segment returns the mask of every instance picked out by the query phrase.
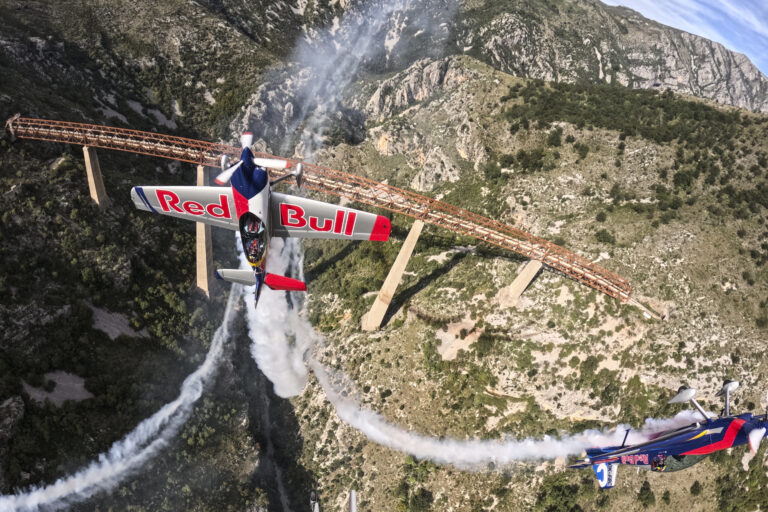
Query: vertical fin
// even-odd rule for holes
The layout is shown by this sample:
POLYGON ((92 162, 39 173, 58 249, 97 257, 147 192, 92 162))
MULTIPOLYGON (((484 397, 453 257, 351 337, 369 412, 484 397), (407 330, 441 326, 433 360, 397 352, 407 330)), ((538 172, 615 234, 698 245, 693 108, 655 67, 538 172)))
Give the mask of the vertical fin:
POLYGON ((608 489, 614 487, 617 473, 617 465, 612 463, 601 463, 599 464, 594 464, 592 467, 598 481, 598 483, 601 489, 608 489))

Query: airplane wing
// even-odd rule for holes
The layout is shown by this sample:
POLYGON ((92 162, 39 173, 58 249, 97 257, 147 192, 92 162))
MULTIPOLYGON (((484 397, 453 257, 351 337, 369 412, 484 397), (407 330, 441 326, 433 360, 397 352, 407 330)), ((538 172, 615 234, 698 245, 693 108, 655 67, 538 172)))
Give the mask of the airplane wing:
POLYGON ((138 209, 203 223, 234 230, 239 228, 232 192, 230 188, 189 186, 152 186, 142 187, 138 186, 131 189, 131 196, 134 204, 138 209))
POLYGON ((322 202, 301 197, 272 192, 271 197, 270 212, 272 235, 279 237, 313 238, 387 241, 391 231, 390 221, 386 217, 341 206, 322 202))

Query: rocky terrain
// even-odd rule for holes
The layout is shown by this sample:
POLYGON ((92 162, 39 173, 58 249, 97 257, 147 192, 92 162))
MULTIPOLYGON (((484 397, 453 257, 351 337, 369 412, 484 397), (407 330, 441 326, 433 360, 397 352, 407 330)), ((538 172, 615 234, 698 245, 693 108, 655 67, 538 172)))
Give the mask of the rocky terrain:
MULTIPOLYGON (((761 348, 768 324, 767 221, 768 123, 766 112, 766 79, 748 61, 714 43, 651 22, 630 11, 590 1, 504 2, 392 2, 375 11, 382 22, 339 29, 343 15, 361 17, 356 2, 173 2, 151 7, 105 2, 11 2, 0 9, 0 112, 95 122, 209 138, 230 138, 245 127, 256 132, 258 149, 297 156, 421 192, 552 239, 630 279, 635 297, 664 316, 661 322, 546 270, 515 304, 507 291, 523 260, 432 227, 423 233, 381 333, 365 334, 358 328, 411 223, 395 215, 393 244, 310 242, 304 245, 309 317, 326 342, 314 352, 328 367, 347 375, 350 393, 398 427, 438 438, 520 438, 559 435, 676 414, 666 401, 682 382, 698 388, 706 408, 720 410, 713 395, 725 377, 741 380, 736 410, 763 411, 768 361, 761 348)), ((180 383, 202 360, 221 314, 225 288, 216 289, 211 304, 193 291, 193 227, 133 211, 126 190, 135 183, 191 183, 192 169, 136 156, 100 153, 113 210, 102 216, 89 202, 78 148, 2 141, 0 183, 7 206, 2 216, 0 294, 0 492, 51 482, 82 466, 175 396, 180 383), (57 405, 35 401, 25 384, 42 396, 56 392, 55 371, 83 380, 91 398, 57 405)), ((471 472, 419 460, 374 442, 339 419, 314 376, 300 397, 277 398, 249 355, 245 323, 240 317, 214 386, 202 399, 175 442, 139 474, 74 509, 303 510, 313 487, 320 489, 322 510, 343 510, 348 490, 357 488, 360 510, 583 510, 683 506, 696 510, 740 510, 766 507, 765 447, 752 459, 743 448, 720 454, 683 473, 664 475, 620 471, 617 490, 598 494, 592 473, 564 471, 564 458, 471 472)), ((233 262, 232 239, 218 232, 216 260, 233 262)))
MULTIPOLYGON (((747 199, 766 173, 766 118, 675 99, 677 105, 722 114, 720 128, 691 127, 695 133, 668 143, 619 130, 629 112, 592 117, 606 103, 645 101, 634 92, 609 101, 610 88, 599 89, 582 117, 596 124, 569 122, 567 115, 535 108, 546 103, 550 86, 513 78, 469 57, 417 62, 402 73, 380 81, 369 93, 348 101, 367 108, 369 139, 355 146, 342 145, 322 151, 316 158, 333 168, 352 162, 370 176, 404 186, 420 187, 438 197, 549 237, 631 279, 635 296, 666 317, 660 323, 552 273, 543 273, 516 305, 504 300, 522 260, 490 251, 464 251, 467 242, 430 228, 420 241, 394 305, 389 327, 374 337, 358 331, 358 320, 372 299, 361 305, 356 291, 340 292, 347 283, 368 279, 374 254, 361 247, 345 253, 328 243, 306 244, 313 322, 329 337, 324 360, 351 376, 366 404, 400 426, 439 437, 521 437, 581 429, 674 414, 666 401, 683 382, 712 397, 725 377, 742 381, 740 407, 763 410, 766 361, 762 355, 765 284, 761 242, 766 236, 765 211, 747 199), (468 340, 454 360, 446 361, 439 353, 451 341, 468 340), (425 147, 444 156, 445 166, 423 167, 425 147), (723 149, 714 172, 694 170, 723 149), (696 138, 706 133, 719 139, 705 150, 696 138), (313 266, 325 269, 332 260, 334 272, 313 273, 313 266), (529 128, 515 127, 527 115, 529 128)), ((548 509, 548 500, 566 485, 593 486, 579 475, 549 472, 559 464, 537 467, 538 479, 522 468, 498 479, 431 466, 415 478, 418 462, 380 462, 392 452, 370 443, 351 449, 365 439, 330 416, 327 421, 310 391, 297 408, 313 419, 303 426, 304 437, 322 442, 322 461, 308 448, 304 460, 319 467, 321 487, 341 494, 344 485, 357 487, 371 509, 381 508, 396 498, 407 505, 423 487, 433 494, 435 508, 503 510, 522 499, 533 508, 548 509), (409 485, 382 489, 380 482, 400 479, 409 485)), ((704 488, 695 508, 708 509, 707 503, 729 504, 723 493, 762 472, 763 453, 731 480, 722 476, 720 465, 742 468, 740 451, 729 459, 704 464, 688 473, 649 479, 658 504, 690 502, 689 486, 697 479, 704 488)), ((620 474, 624 491, 598 499, 585 489, 575 493, 570 507, 631 506, 646 475, 620 474)), ((585 99, 582 89, 564 85, 553 94, 585 99)), ((747 503, 763 503, 764 495, 746 494, 747 503)))
POLYGON ((619 83, 632 88, 670 90, 706 98, 755 111, 768 112, 768 80, 744 55, 731 52, 718 43, 656 23, 627 8, 607 6, 596 0, 572 2, 550 0, 539 2, 467 2, 464 24, 457 32, 457 49, 474 56, 507 73, 550 81, 619 83))

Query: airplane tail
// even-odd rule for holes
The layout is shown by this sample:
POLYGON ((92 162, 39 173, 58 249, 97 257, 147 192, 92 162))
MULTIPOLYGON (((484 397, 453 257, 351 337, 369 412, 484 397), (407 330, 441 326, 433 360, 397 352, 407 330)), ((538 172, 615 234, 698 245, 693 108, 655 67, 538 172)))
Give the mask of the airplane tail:
MULTIPOLYGON (((215 274, 218 279, 241 284, 248 286, 252 286, 257 284, 256 276, 252 270, 248 269, 218 269, 215 274)), ((287 277, 274 274, 267 273, 263 283, 273 290, 298 291, 306 291, 306 284, 301 281, 287 277)))
POLYGON ((600 449, 600 448, 587 449, 587 458, 569 466, 570 468, 577 469, 587 468, 591 466, 601 489, 609 489, 614 487, 617 473, 617 463, 610 461, 600 461, 600 456, 608 454, 617 448, 600 449))
POLYGON ((602 463, 592 465, 592 468, 598 481, 598 483, 601 489, 611 489, 615 484, 618 464, 604 462, 602 463))

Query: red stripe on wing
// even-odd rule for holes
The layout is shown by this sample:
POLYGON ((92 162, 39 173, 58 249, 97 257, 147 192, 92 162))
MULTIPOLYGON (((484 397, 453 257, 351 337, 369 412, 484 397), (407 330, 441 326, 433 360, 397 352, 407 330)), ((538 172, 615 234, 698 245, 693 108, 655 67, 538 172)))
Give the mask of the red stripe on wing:
POLYGON ((292 291, 306 291, 306 284, 301 281, 287 277, 268 273, 265 278, 265 284, 273 290, 292 291))

